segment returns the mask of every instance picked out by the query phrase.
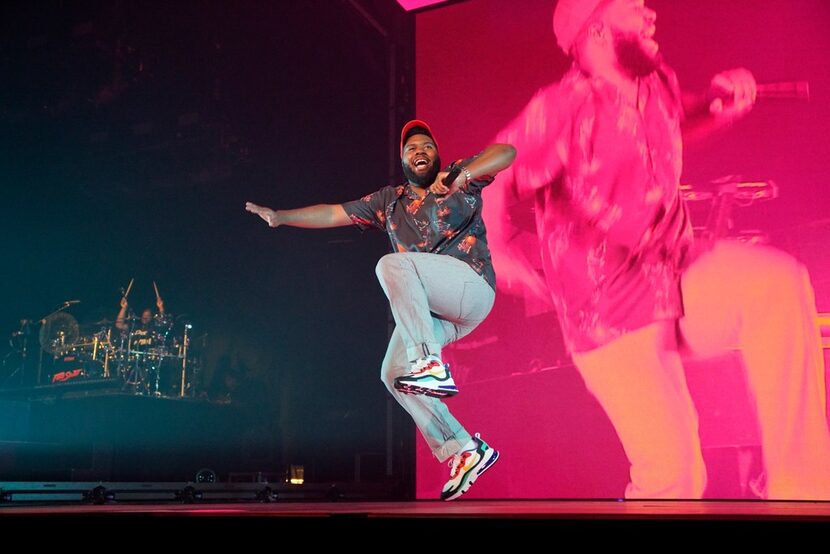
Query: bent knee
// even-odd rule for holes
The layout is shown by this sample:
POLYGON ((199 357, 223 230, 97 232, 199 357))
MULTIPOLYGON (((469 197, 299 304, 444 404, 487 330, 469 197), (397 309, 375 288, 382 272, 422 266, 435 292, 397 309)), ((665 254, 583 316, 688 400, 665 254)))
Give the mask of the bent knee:
POLYGON ((388 277, 401 267, 402 257, 402 253, 391 253, 383 256, 379 259, 376 265, 375 272, 378 278, 382 280, 387 277, 388 277))
POLYGON ((800 261, 788 253, 768 246, 725 242, 719 245, 720 258, 726 258, 750 279, 763 280, 773 285, 783 285, 802 282, 807 273, 806 268, 800 261))
POLYGON ((406 368, 393 367, 384 365, 381 369, 379 377, 381 382, 391 391, 394 390, 394 382, 397 377, 406 374, 406 368))

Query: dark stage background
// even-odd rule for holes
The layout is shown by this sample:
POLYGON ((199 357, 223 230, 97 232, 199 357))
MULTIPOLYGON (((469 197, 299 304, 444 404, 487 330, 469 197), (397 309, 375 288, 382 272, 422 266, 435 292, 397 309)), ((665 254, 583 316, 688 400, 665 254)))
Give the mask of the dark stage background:
MULTIPOLYGON (((67 300, 81 300, 68 311, 83 324, 116 317, 122 288, 135 277, 130 306, 138 312, 155 304, 152 281, 156 281, 180 335, 185 322, 192 322, 193 346, 202 362, 195 393, 212 400, 228 397, 224 375, 231 372, 239 384, 232 392, 234 402, 254 407, 255 421, 235 419, 224 448, 236 452, 240 434, 266 449, 246 469, 281 472, 290 464, 305 464, 307 480, 353 479, 357 454, 379 479, 384 462, 366 463, 384 456, 388 445, 386 392, 377 377, 387 338, 387 307, 374 275, 374 263, 388 249, 386 237, 349 228, 316 232, 287 228, 275 230, 242 209, 246 200, 282 208, 351 200, 390 182, 389 120, 398 127, 411 114, 412 20, 392 1, 289 0, 277 2, 9 2, 2 9, 0 48, 0 187, 2 191, 0 305, 0 339, 10 336, 24 319, 39 319, 67 300)), ((34 383, 32 369, 17 374, 15 355, 3 339, 0 383, 5 389, 34 383)), ((131 404, 142 446, 154 449, 146 430, 166 427, 131 404)), ((170 478, 170 460, 161 455, 146 462, 170 478)), ((82 432, 58 438, 72 445, 86 440, 82 432)), ((5 479, 22 468, 4 467, 5 479)), ((214 456, 223 465, 222 445, 214 456)), ((145 466, 142 478, 154 477, 145 466)))

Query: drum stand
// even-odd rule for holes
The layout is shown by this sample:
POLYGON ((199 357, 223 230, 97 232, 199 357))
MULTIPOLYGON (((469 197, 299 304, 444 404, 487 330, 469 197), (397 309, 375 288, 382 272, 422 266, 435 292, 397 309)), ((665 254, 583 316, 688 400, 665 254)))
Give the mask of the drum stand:
POLYGON ((161 368, 162 367, 165 355, 164 351, 162 351, 158 358, 158 362, 155 366, 155 380, 152 394, 157 397, 163 396, 160 390, 160 386, 161 368))
MULTIPOLYGON (((109 365, 109 361, 111 342, 111 329, 108 329, 106 333, 106 342, 104 347, 103 376, 106 379, 110 378, 109 365)), ((98 361, 98 352, 99 348, 102 344, 101 340, 99 336, 102 332, 100 332, 93 336, 93 350, 92 357, 93 361, 98 361)))
POLYGON ((132 324, 126 334, 127 338, 127 343, 126 358, 121 362, 126 364, 129 370, 124 377, 124 388, 125 390, 130 386, 134 387, 132 392, 137 394, 139 393, 138 388, 144 381, 145 377, 142 366, 137 359, 133 360, 132 343, 132 324))
POLYGON ((14 378, 17 377, 21 386, 25 385, 25 380, 28 374, 27 367, 29 364, 29 340, 32 333, 33 321, 25 319, 21 321, 21 326, 19 330, 12 333, 9 343, 11 349, 3 359, 3 366, 6 367, 7 360, 16 353, 19 355, 19 361, 14 365, 14 369, 0 381, 0 386, 5 386, 9 383, 12 383, 14 378), (19 338, 19 346, 15 344, 15 338, 19 338))
MULTIPOLYGON (((778 197, 778 185, 772 181, 761 181, 745 182, 730 176, 704 186, 680 185, 681 193, 687 202, 704 201, 709 205, 708 215, 705 225, 694 228, 695 236, 709 243, 729 237, 732 230, 732 213, 734 207, 745 207, 755 203, 774 199, 778 197)), ((766 237, 757 230, 747 230, 732 238, 752 243, 766 242, 766 237)))
POLYGON ((184 398, 186 389, 186 383, 187 361, 189 341, 188 331, 192 327, 191 324, 187 323, 184 328, 183 341, 180 354, 182 358, 180 390, 179 398, 184 398))

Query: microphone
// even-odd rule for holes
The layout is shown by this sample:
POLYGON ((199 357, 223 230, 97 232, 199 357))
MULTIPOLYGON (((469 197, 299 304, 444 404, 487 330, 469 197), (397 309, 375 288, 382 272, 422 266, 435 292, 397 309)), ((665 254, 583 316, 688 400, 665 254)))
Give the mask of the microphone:
POLYGON ((458 164, 457 166, 453 168, 443 180, 442 184, 450 189, 452 184, 461 172, 461 168, 458 164))
POLYGON ((456 165, 448 174, 442 181, 447 188, 451 188, 452 184, 456 179, 461 172, 461 165, 456 165))
POLYGON ((789 99, 810 100, 809 82, 805 81, 787 81, 762 84, 757 84, 758 98, 779 99, 789 99))
MULTIPOLYGON (((761 83, 756 84, 757 98, 774 99, 787 99, 810 100, 809 82, 805 81, 781 81, 783 82, 761 83)), ((734 92, 718 87, 711 89, 707 95, 708 103, 718 98, 725 102, 731 102, 734 98, 734 92)))
POLYGON ((456 180, 458 176, 461 172, 461 165, 456 165, 443 180, 443 184, 447 187, 450 187, 455 180, 456 180))

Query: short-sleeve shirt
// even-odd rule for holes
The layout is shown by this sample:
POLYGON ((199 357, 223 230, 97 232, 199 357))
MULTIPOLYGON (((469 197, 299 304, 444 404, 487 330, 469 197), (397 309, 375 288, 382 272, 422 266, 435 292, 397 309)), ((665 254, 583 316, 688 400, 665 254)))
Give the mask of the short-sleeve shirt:
POLYGON ((636 104, 626 99, 610 82, 584 74, 575 65, 559 82, 539 91, 520 115, 496 139, 516 146, 518 154, 512 166, 500 175, 504 185, 533 195, 536 202, 536 222, 545 277, 570 351, 589 351, 633 330, 659 320, 680 318, 682 311, 679 281, 686 254, 693 240, 688 212, 679 192, 682 158, 680 90, 673 72, 665 67, 639 80, 636 104))
MULTIPOLYGON (((494 289, 496 281, 486 236, 486 230, 482 215, 482 189, 494 180, 489 176, 483 176, 475 179, 452 194, 445 196, 438 196, 428 192, 422 199, 409 183, 396 186, 387 186, 362 198, 341 204, 353 223, 362 229, 375 228, 386 232, 390 240, 393 252, 425 252, 452 256, 466 263, 494 289)), ((458 164, 465 165, 475 158, 453 162, 446 171, 450 171, 458 164)))

